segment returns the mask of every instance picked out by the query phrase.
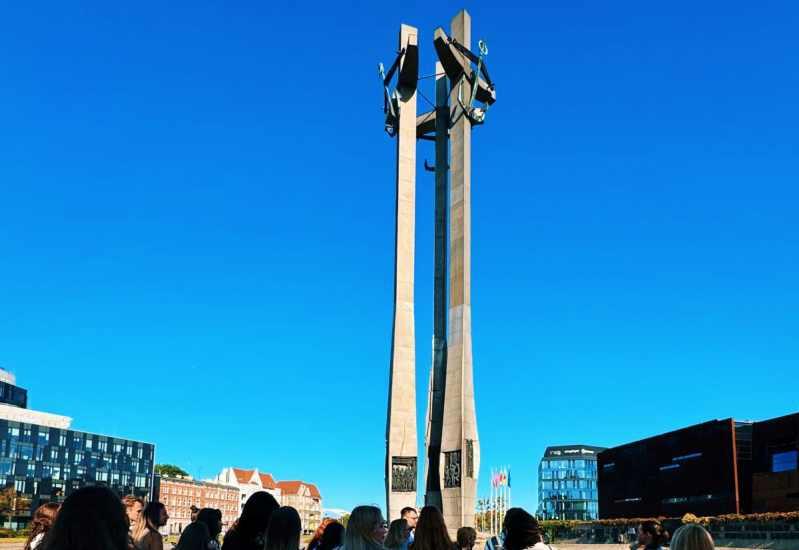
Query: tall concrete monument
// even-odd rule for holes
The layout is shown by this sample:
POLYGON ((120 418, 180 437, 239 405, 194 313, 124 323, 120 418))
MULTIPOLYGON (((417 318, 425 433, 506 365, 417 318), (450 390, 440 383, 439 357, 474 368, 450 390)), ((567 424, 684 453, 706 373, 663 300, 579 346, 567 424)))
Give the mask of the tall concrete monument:
POLYGON ((387 436, 386 476, 389 519, 396 519, 401 507, 414 504, 416 496, 416 457, 410 455, 417 447, 406 440, 412 430, 415 439, 413 323, 413 207, 416 139, 435 142, 435 167, 424 166, 435 173, 435 209, 433 361, 428 398, 426 442, 425 504, 440 507, 453 534, 460 526, 473 526, 480 460, 473 381, 471 315, 471 129, 484 122, 487 110, 496 101, 495 89, 484 63, 488 48, 480 41, 478 55, 471 51, 471 18, 464 9, 452 19, 450 36, 441 28, 435 30, 433 43, 439 60, 435 74, 435 103, 431 111, 416 116, 416 82, 418 78, 417 30, 403 25, 397 59, 386 76, 381 65, 387 133, 397 138, 397 192, 395 312, 387 436), (396 91, 390 91, 391 79, 399 71, 396 91), (412 68, 417 74, 412 87, 409 79, 412 68))
POLYGON ((387 515, 390 520, 398 518, 402 507, 416 505, 417 463, 418 459, 415 378, 414 281, 415 217, 416 117, 417 106, 418 56, 417 28, 401 25, 398 54, 387 75, 380 67, 384 85, 384 109, 386 113, 386 131, 397 139, 394 311, 386 440, 386 473, 387 515), (397 76, 396 88, 391 92, 390 88, 395 72, 397 76))

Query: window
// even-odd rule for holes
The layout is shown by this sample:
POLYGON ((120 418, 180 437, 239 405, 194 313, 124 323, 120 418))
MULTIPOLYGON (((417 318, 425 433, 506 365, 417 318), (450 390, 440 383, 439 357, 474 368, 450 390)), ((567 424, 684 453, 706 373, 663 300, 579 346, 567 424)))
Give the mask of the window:
POLYGON ((799 451, 795 450, 775 453, 772 456, 772 473, 797 470, 797 463, 799 460, 799 451))
POLYGON ((675 457, 672 458, 672 462, 677 462, 690 459, 699 458, 702 456, 702 452, 693 452, 695 453, 691 453, 675 457))

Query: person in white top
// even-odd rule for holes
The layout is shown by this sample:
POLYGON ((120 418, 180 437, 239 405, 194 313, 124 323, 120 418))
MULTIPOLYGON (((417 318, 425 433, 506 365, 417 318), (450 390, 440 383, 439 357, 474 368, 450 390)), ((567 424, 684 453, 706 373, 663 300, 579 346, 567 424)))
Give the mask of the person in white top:
POLYGON ((503 550, 556 550, 543 542, 543 536, 538 522, 536 518, 521 508, 511 508, 506 512, 502 530, 503 550))
POLYGON ((54 522, 60 506, 58 503, 47 503, 38 507, 34 513, 30 526, 31 530, 23 550, 35 550, 42 542, 46 534, 50 529, 54 522))

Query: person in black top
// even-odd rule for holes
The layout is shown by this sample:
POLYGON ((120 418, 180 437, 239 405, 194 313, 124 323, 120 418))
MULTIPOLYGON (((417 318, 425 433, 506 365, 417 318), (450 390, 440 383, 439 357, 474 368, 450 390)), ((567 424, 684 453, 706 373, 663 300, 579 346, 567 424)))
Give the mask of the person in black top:
POLYGON ((264 491, 259 491, 250 496, 245 505, 240 517, 227 533, 222 546, 222 550, 263 550, 265 539, 265 533, 272 515, 280 507, 275 498, 270 494, 264 491))

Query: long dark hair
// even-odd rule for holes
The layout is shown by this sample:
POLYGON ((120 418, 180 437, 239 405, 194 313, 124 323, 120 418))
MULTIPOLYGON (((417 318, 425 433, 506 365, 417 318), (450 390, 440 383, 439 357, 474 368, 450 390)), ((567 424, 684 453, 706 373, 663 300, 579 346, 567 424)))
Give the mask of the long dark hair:
POLYGON ((302 526, 299 514, 293 507, 287 506, 281 507, 272 514, 266 533, 266 538, 264 550, 298 550, 302 526))
POLYGON ((23 550, 31 550, 31 543, 37 536, 46 534, 51 528, 55 520, 59 507, 59 503, 44 503, 37 508, 33 515, 30 525, 30 532, 23 550))
POLYGON ((251 495, 246 502, 240 517, 236 523, 230 530, 226 536, 233 534, 241 541, 250 544, 256 537, 263 536, 269 524, 271 515, 280 507, 274 496, 264 491, 260 491, 251 495))
POLYGON ((542 540, 539 523, 533 516, 521 508, 511 508, 506 512, 503 524, 504 539, 503 548, 506 550, 522 550, 533 546, 542 540))
POLYGON ((196 521, 206 525, 211 540, 216 540, 221 531, 221 526, 222 514, 220 510, 211 508, 202 508, 197 514, 196 521))
POLYGON ((210 539, 207 526, 204 522, 196 521, 191 523, 184 529, 174 550, 207 550, 210 539))
POLYGON ((442 514, 437 507, 429 506, 424 506, 420 512, 415 531, 414 541, 411 547, 414 550, 452 550, 454 545, 450 537, 442 514))
POLYGON ((48 550, 128 550, 128 524, 125 509, 119 498, 108 488, 101 486, 87 486, 72 492, 65 500, 58 513, 51 529, 45 537, 44 548, 48 550))
POLYGON ((648 520, 641 523, 640 528, 642 532, 652 535, 652 545, 659 546, 668 543, 670 537, 668 532, 659 521, 653 520, 648 520))
POLYGON ((390 524, 384 546, 389 549, 399 549, 404 545, 408 538, 405 532, 409 527, 407 520, 401 518, 393 520, 390 524))
POLYGON ((342 545, 344 536, 345 529, 343 525, 337 521, 334 521, 327 525, 317 546, 317 550, 332 550, 337 547, 342 545))
POLYGON ((306 550, 315 550, 317 547, 327 526, 334 521, 332 518, 325 518, 321 520, 321 521, 314 534, 306 547, 306 550))
POLYGON ((471 527, 460 527, 457 532, 457 544, 460 549, 467 549, 471 550, 474 546, 476 541, 477 533, 475 529, 471 527))

